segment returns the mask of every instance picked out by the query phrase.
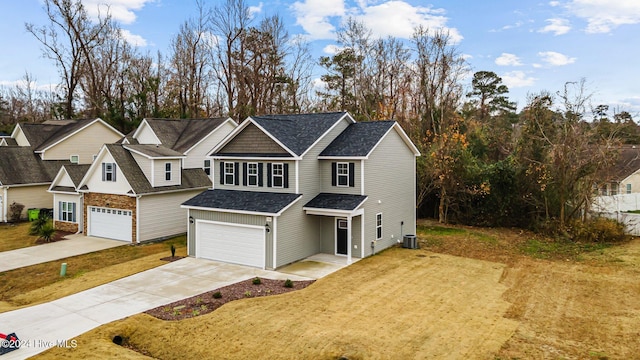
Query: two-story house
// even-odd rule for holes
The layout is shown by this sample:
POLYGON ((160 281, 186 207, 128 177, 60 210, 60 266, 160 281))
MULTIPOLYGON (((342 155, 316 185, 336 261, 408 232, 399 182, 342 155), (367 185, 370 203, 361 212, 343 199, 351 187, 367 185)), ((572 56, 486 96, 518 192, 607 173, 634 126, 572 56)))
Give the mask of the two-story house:
POLYGON ((211 152, 214 169, 213 188, 185 202, 182 206, 188 210, 188 255, 269 269, 274 269, 318 253, 327 253, 343 256, 348 263, 353 257, 362 258, 399 242, 404 234, 414 234, 416 226, 415 186, 415 159, 419 153, 399 124, 393 121, 355 122, 347 112, 313 114, 258 116, 248 118, 211 152))
POLYGON ((10 138, 3 138, 0 142, 0 221, 7 222, 11 203, 16 203, 25 205, 21 217, 26 217, 26 209, 31 208, 50 208, 54 197, 46 191, 62 165, 69 164, 90 164, 104 142, 116 142, 124 135, 99 118, 86 120, 55 120, 42 123, 23 123, 17 124, 12 133, 10 138))
POLYGON ((229 118, 207 119, 144 119, 134 133, 115 144, 105 144, 100 150, 93 164, 87 168, 64 166, 48 190, 54 194, 54 223, 56 228, 68 231, 83 232, 87 235, 133 242, 148 241, 186 233, 185 211, 179 207, 182 202, 211 187, 210 170, 210 159, 205 159, 208 152, 238 125, 229 118))

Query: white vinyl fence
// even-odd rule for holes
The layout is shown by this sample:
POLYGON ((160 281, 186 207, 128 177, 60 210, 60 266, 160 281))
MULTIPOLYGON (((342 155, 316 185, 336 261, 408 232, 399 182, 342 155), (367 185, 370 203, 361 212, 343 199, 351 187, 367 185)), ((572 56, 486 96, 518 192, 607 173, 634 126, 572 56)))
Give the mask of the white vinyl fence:
POLYGON ((625 225, 627 234, 636 236, 640 236, 640 214, 627 213, 623 212, 603 212, 598 215, 604 217, 617 220, 625 225))
POLYGON ((634 193, 630 194, 625 194, 605 196, 597 196, 594 200, 593 205, 591 210, 595 212, 617 212, 621 211, 623 212, 635 210, 640 210, 640 193, 634 193))

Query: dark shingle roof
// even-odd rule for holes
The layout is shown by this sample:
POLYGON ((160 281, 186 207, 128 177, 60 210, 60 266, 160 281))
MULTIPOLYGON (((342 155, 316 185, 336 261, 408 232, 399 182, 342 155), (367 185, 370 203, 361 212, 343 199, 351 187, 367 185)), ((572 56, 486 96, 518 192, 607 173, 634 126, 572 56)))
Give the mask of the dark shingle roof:
POLYGON ((357 209, 367 198, 367 196, 363 195, 339 194, 325 193, 321 193, 304 205, 305 208, 326 209, 340 210, 351 211, 357 209))
POLYGON ((0 147, 0 183, 4 185, 32 184, 39 183, 47 183, 51 182, 62 165, 71 163, 68 161, 42 161, 38 155, 34 154, 32 147, 0 147))
POLYGON ((105 144, 117 164, 118 168, 126 178, 132 189, 135 194, 144 194, 157 192, 207 188, 212 186, 211 181, 202 168, 194 169, 182 169, 180 185, 153 187, 148 180, 129 151, 124 148, 122 144, 105 144))
POLYGON ((3 137, 3 140, 6 142, 7 146, 17 146, 17 141, 15 139, 8 137, 3 137))
POLYGON ((52 191, 60 192, 75 193, 76 191, 75 187, 60 186, 56 186, 49 189, 52 191))
POLYGON ((214 189, 216 190, 208 190, 183 203, 183 205, 215 209, 243 211, 276 214, 301 196, 301 194, 241 191, 214 189))
POLYGON ((612 170, 612 180, 617 181, 621 181, 623 180, 637 171, 640 170, 640 145, 632 145, 628 146, 623 146, 618 149, 617 160, 612 170))
POLYGON ((340 119, 348 114, 345 112, 335 112, 331 113, 303 114, 281 115, 268 115, 251 117, 256 123, 277 139, 290 150, 297 155, 302 155, 305 151, 340 119))
POLYGON ((91 164, 73 164, 71 165, 64 165, 65 169, 67 172, 73 183, 76 187, 78 186, 88 170, 91 164))
POLYGON ((319 156, 327 156, 362 157, 367 156, 374 147, 395 123, 395 121, 373 121, 369 122, 360 122, 352 124, 326 147, 319 156))
POLYGON ((227 120, 228 118, 220 117, 222 118, 192 119, 154 119, 156 118, 145 119, 156 135, 162 144, 176 151, 183 153, 193 146, 227 120))
POLYGON ((124 147, 140 153, 145 155, 149 157, 184 157, 183 153, 178 152, 162 145, 137 145, 125 144, 124 147))

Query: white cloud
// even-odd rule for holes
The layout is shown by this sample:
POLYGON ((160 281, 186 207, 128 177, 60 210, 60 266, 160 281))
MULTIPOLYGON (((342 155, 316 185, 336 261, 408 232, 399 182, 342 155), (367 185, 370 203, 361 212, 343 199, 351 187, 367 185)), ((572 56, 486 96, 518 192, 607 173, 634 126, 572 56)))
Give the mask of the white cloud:
POLYGON ((124 24, 132 24, 136 19, 135 11, 141 10, 148 2, 152 2, 155 0, 82 0, 82 2, 90 16, 95 18, 99 15, 104 16, 107 12, 111 15, 113 19, 124 24))
POLYGON ((497 57, 495 60, 495 64, 501 66, 519 66, 523 64, 520 61, 519 57, 514 54, 506 53, 502 53, 501 56, 497 57))
POLYGON ((542 61, 549 65, 554 66, 562 66, 574 63, 576 59, 560 53, 551 51, 545 52, 539 52, 538 55, 542 61))
POLYGON ((569 25, 569 21, 565 19, 557 18, 553 18, 551 19, 547 19, 548 24, 537 32, 546 33, 551 31, 555 35, 562 35, 567 33, 572 29, 569 25))
POLYGON ((261 2, 256 6, 249 6, 249 12, 252 17, 253 17, 257 14, 261 13, 262 12, 263 4, 264 6, 263 2, 261 2))
POLYGON ((323 52, 330 55, 334 55, 341 51, 343 48, 339 46, 334 44, 329 44, 331 45, 328 45, 323 48, 323 52))
POLYGON ((549 4, 550 6, 555 7, 559 6, 560 4, 560 2, 558 1, 550 1, 549 4))
POLYGON ((572 0, 567 6, 568 10, 576 16, 585 19, 588 24, 586 30, 587 33, 608 33, 618 26, 632 24, 640 23, 640 1, 634 0, 572 0))
POLYGON ((503 82, 508 88, 513 89, 511 88, 528 87, 533 85, 537 79, 533 77, 527 76, 526 72, 520 71, 514 71, 505 73, 501 77, 503 82))
POLYGON ((301 26, 307 33, 309 38, 313 40, 320 39, 334 39, 337 25, 348 16, 362 22, 378 37, 390 36, 408 39, 413 35, 414 29, 419 25, 434 31, 439 30, 446 30, 454 43, 461 41, 462 37, 457 29, 446 27, 448 18, 444 16, 445 10, 424 6, 414 6, 402 0, 376 1, 359 0, 355 2, 355 6, 350 8, 345 5, 345 0, 305 0, 295 2, 291 7, 296 17, 296 24, 301 26))
POLYGON ((411 37, 416 27, 420 26, 432 30, 447 30, 451 40, 455 43, 460 42, 463 38, 460 34, 457 29, 447 27, 448 18, 444 16, 445 11, 442 9, 434 9, 430 7, 422 6, 414 6, 404 1, 392 0, 373 6, 367 6, 360 9, 361 14, 356 16, 357 19, 363 21, 377 36, 382 37, 390 36, 407 39, 411 37))
POLYGON ((303 2, 297 1, 291 5, 296 17, 296 24, 301 26, 308 34, 311 39, 331 39, 335 38, 335 26, 330 22, 331 18, 344 16, 346 13, 344 0, 304 0, 303 2))
POLYGON ((147 41, 142 36, 138 35, 132 34, 129 30, 121 29, 120 34, 125 41, 134 46, 140 47, 144 47, 147 46, 147 41))

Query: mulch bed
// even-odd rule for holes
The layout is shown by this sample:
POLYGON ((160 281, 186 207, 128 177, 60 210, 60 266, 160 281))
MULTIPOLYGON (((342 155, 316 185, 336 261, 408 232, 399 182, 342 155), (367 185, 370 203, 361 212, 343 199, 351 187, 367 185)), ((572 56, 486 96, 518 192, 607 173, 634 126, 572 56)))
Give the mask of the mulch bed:
POLYGON ((69 232, 58 230, 57 229, 52 238, 49 242, 44 241, 42 238, 38 238, 35 242, 37 244, 42 244, 55 242, 63 240, 66 240, 66 236, 74 233, 70 232, 69 232))
POLYGON ((182 259, 186 257, 187 256, 168 256, 170 257, 166 257, 160 258, 160 260, 170 262, 176 261, 182 259))
POLYGON ((293 281, 293 287, 289 288, 284 286, 285 280, 273 280, 260 278, 261 284, 257 285, 253 284, 254 279, 250 279, 207 292, 146 311, 145 313, 155 317, 159 319, 172 321, 184 319, 206 314, 211 312, 228 302, 241 299, 274 295, 280 294, 302 289, 312 284, 315 280, 303 281, 293 281), (222 296, 217 299, 212 295, 218 291, 222 296))

